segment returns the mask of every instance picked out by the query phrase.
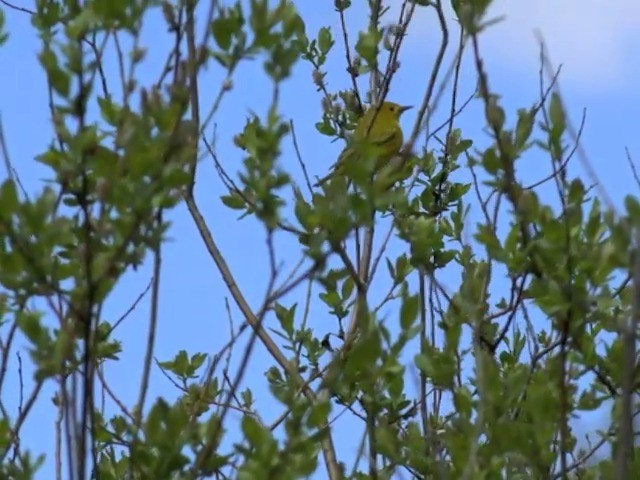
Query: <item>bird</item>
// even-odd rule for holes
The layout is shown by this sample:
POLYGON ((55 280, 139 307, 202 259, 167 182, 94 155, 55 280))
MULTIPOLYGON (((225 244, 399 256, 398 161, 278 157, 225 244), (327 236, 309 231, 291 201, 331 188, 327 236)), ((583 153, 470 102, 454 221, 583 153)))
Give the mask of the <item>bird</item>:
POLYGON ((337 174, 341 174, 344 166, 358 161, 365 146, 372 147, 371 154, 375 159, 375 168, 376 172, 385 166, 394 156, 398 154, 403 144, 403 133, 399 121, 402 114, 413 107, 403 106, 393 102, 385 101, 378 108, 371 106, 357 122, 352 138, 340 155, 331 172, 317 182, 314 186, 321 186, 337 174))

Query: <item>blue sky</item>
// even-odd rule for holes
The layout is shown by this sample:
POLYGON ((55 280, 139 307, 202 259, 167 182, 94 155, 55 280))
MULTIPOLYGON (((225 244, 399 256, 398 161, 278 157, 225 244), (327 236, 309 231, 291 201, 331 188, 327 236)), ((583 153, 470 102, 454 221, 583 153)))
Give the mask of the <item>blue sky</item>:
MULTIPOLYGON (((563 64, 561 87, 569 114, 576 125, 584 108, 588 112, 583 144, 600 183, 618 206, 626 193, 637 193, 627 162, 624 147, 640 160, 640 141, 637 118, 640 113, 640 93, 636 86, 640 65, 640 4, 632 0, 614 2, 565 0, 560 7, 547 1, 509 2, 497 1, 488 17, 507 16, 480 39, 492 90, 500 93, 510 122, 514 121, 515 108, 530 106, 538 96, 538 49, 534 32, 540 30, 554 64, 563 64)), ((170 359, 179 350, 216 353, 226 342, 229 334, 225 300, 229 295, 184 206, 170 213, 172 226, 164 253, 159 322, 155 355, 161 361, 170 359)), ((32 159, 46 148, 51 137, 45 78, 38 63, 39 42, 27 14, 4 8, 10 39, 0 50, 0 65, 11 66, 0 75, 0 112, 12 160, 29 193, 36 194, 51 173, 32 159)), ((218 199, 224 192, 210 159, 204 159, 199 169, 196 190, 199 205, 242 290, 253 307, 258 309, 266 289, 267 253, 263 229, 249 218, 238 222, 236 212, 225 209, 218 199)), ((282 88, 282 114, 293 119, 302 155, 312 175, 323 175, 342 147, 316 132, 314 126, 320 115, 320 97, 311 81, 311 67, 301 61, 282 88)), ((234 87, 223 102, 217 122, 217 150, 224 166, 232 172, 241 169, 243 152, 233 147, 232 136, 242 128, 249 110, 264 115, 272 92, 259 58, 240 67, 234 79, 234 87)), ((421 100, 439 36, 433 12, 419 12, 411 27, 400 58, 401 66, 388 98, 403 104, 416 104, 421 100)), ((120 362, 107 365, 105 374, 111 387, 129 408, 136 402, 150 309, 147 296, 114 334, 124 343, 120 362)), ((328 88, 333 91, 349 86, 339 33, 339 20, 331 2, 297 2, 311 38, 321 26, 331 26, 337 45, 328 62, 328 88)), ((54 413, 50 401, 54 388, 45 389, 23 432, 23 446, 29 445, 33 451, 50 453, 39 478, 51 478, 54 413)), ((140 72, 143 86, 155 81, 171 41, 157 11, 147 21, 142 42, 148 49, 148 58, 140 72)), ((125 276, 104 308, 104 319, 115 321, 143 291, 151 277, 150 263, 125 276)), ((252 359, 244 385, 252 388, 265 423, 271 423, 282 410, 270 397, 263 376, 264 366, 272 363, 260 345, 252 359)), ((481 147, 490 141, 482 131, 482 106, 475 101, 461 118, 458 126, 481 147)), ((335 423, 339 456, 352 459, 359 440, 350 430, 354 422, 345 415, 335 423)), ((201 78, 200 89, 205 110, 217 92, 222 74, 213 62, 201 78)), ((277 258, 289 269, 301 258, 295 241, 284 235, 276 235, 277 258)), ((533 181, 548 175, 549 165, 543 155, 535 154, 523 158, 520 171, 533 181)), ((335 322, 317 301, 312 304, 311 323, 319 337, 335 329, 335 322)), ((147 404, 157 397, 175 398, 176 390, 155 367, 147 404)), ((15 412, 18 381, 15 356, 2 398, 15 412)), ((471 93, 475 86, 475 71, 467 56, 462 68, 461 98, 471 93)), ((281 163, 297 179, 302 179, 290 142, 286 140, 281 163)), ((364 11, 354 8, 346 14, 352 37, 365 22, 364 11)), ((112 54, 106 58, 107 74, 116 82, 115 58, 112 54)), ((382 310, 390 326, 397 322, 395 309, 382 310)), ((445 119, 445 109, 434 112, 434 126, 445 119)), ((406 132, 410 128, 416 112, 409 112, 404 119, 406 132)), ((237 329, 242 319, 234 305, 231 312, 237 329)), ((371 294, 377 299, 386 292, 382 286, 371 294)), ((463 169, 456 180, 466 181, 469 175, 463 169)), ((302 290, 286 300, 303 300, 302 290)), ((25 372, 25 388, 28 393, 31 379, 25 372)), ((393 243, 391 253, 400 251, 400 242, 393 243)), ((459 280, 452 275, 450 287, 454 289, 459 280)), ((388 16, 383 23, 392 23, 395 16, 388 16)), ((232 423, 241 418, 232 412, 232 423)), ((268 318, 269 326, 275 326, 275 319, 268 318)), ((581 171, 576 161, 573 173, 581 171)))

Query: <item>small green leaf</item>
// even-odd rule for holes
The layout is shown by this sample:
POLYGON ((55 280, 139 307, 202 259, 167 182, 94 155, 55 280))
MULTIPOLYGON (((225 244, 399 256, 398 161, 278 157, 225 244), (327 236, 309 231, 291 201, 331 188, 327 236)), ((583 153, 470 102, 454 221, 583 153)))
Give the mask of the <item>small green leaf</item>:
POLYGON ((2 205, 2 210, 7 213, 14 211, 18 205, 19 200, 18 197, 15 183, 12 179, 8 179, 4 181, 0 187, 0 205, 2 205))
POLYGON ((347 9, 351 6, 351 0, 334 0, 334 4, 336 11, 341 12, 347 9))
POLYGON ((327 119, 326 118, 323 122, 319 122, 315 125, 318 132, 324 135, 329 136, 333 136, 337 133, 336 131, 327 119))
POLYGON ((279 321, 284 331, 291 337, 293 336, 294 330, 293 326, 297 304, 294 304, 291 308, 287 309, 277 302, 274 307, 276 317, 279 321))
POLYGON ((350 297, 353 292, 355 286, 355 282, 351 276, 350 276, 345 279, 345 280, 342 285, 341 292, 342 297, 345 301, 346 300, 350 297))
POLYGON ((471 188, 471 183, 464 184, 462 183, 453 183, 450 187, 449 198, 449 202, 452 203, 457 201, 463 197, 471 188))
POLYGON ((388 272, 391 279, 396 283, 398 283, 398 278, 393 264, 387 256, 385 259, 388 272))
POLYGON ((523 149, 530 136, 532 132, 534 121, 534 116, 532 111, 522 109, 518 111, 518 118, 515 135, 515 147, 519 150, 523 149))
POLYGON ((221 200, 225 206, 235 210, 241 210, 246 208, 245 200, 238 193, 234 191, 228 195, 221 196, 221 200))
POLYGON ((341 299, 339 295, 336 291, 327 291, 329 292, 324 292, 319 295, 321 300, 330 307, 334 308, 338 306, 342 303, 341 299))
POLYGON ((482 165, 489 174, 495 174, 499 171, 501 164, 498 156, 494 148, 492 147, 485 151, 482 157, 482 165))
POLYGON ((459 142, 451 146, 449 150, 449 154, 455 157, 459 156, 462 152, 463 153, 473 146, 473 141, 469 139, 464 139, 459 142))
POLYGON ((566 124, 566 119, 564 110, 562 106, 562 102, 560 96, 555 91, 551 97, 549 112, 550 119, 554 129, 556 129, 562 132, 565 130, 566 124))
POLYGON ((207 358, 207 355, 203 353, 197 353, 193 355, 192 355, 190 360, 191 366, 192 369, 196 370, 200 368, 204 363, 207 358))
POLYGON ((636 197, 630 195, 626 195, 624 200, 625 206, 630 218, 635 222, 640 223, 640 203, 636 197))
POLYGON ((174 372, 179 376, 183 377, 187 375, 189 364, 189 360, 187 354, 185 350, 181 350, 175 358, 174 361, 174 372))
POLYGON ((505 260, 505 253, 494 228, 490 225, 480 224, 474 237, 480 244, 484 245, 489 256, 494 259, 501 260, 505 260))
POLYGON ((485 113, 487 121, 490 127, 499 132, 502 131, 506 118, 505 111, 498 105, 496 97, 491 97, 486 105, 485 113))
POLYGON ((117 126, 119 123, 121 111, 122 111, 120 107, 115 104, 110 97, 98 97, 97 99, 101 114, 102 118, 110 125, 117 126))
POLYGON ((357 40, 355 48, 357 53, 363 58, 368 65, 372 66, 377 64, 377 60, 378 46, 382 38, 382 31, 375 29, 371 29, 367 32, 359 32, 358 40, 357 40))
POLYGON ((229 68, 234 62, 233 57, 227 54, 226 54, 219 52, 212 52, 211 54, 214 59, 223 67, 225 68, 229 68))
POLYGON ((417 354, 414 358, 415 365, 429 378, 431 379, 434 385, 443 388, 449 389, 453 387, 456 368, 454 361, 454 356, 447 352, 443 352, 425 344, 425 353, 417 354))
POLYGON ((4 14, 2 10, 0 10, 0 45, 4 44, 8 38, 10 36, 4 31, 5 27, 5 19, 4 14))
POLYGON ((49 48, 45 48, 40 54, 39 59, 46 72, 50 84, 54 91, 65 98, 69 97, 71 80, 70 79, 70 74, 59 67, 59 60, 53 51, 49 48))
POLYGON ((322 27, 319 32, 318 37, 318 47, 321 53, 327 54, 335 43, 333 39, 329 27, 322 27))
POLYGON ((313 428, 318 428, 326 424, 329 415, 331 410, 331 405, 327 398, 319 401, 314 402, 309 412, 307 423, 308 427, 313 428))
POLYGON ((211 31, 216 42, 223 51, 228 51, 232 43, 232 38, 238 26, 235 19, 223 16, 220 16, 211 23, 211 31))
POLYGON ((407 295, 403 300, 401 307, 400 316, 400 322, 402 330, 407 330, 412 326, 416 319, 418 314, 420 303, 420 299, 418 295, 407 295))
POLYGON ((471 393, 466 387, 462 386, 463 387, 456 388, 453 395, 453 399, 455 411, 464 418, 470 418, 472 413, 473 406, 473 402, 471 393))
POLYGON ((39 345, 47 336, 47 330, 42 325, 40 316, 33 312, 24 311, 18 318, 18 324, 22 332, 35 346, 39 345))
POLYGON ((596 391, 588 390, 581 393, 576 406, 578 410, 587 411, 593 411, 599 408, 607 399, 607 397, 603 395, 596 395, 596 391))
POLYGON ((244 407, 248 408, 252 407, 254 402, 254 398, 251 390, 247 389, 243 390, 241 393, 240 397, 241 395, 242 402, 244 407))
POLYGON ((258 422, 253 415, 244 415, 241 425, 242 431, 245 438, 252 447, 259 448, 264 447, 266 443, 270 443, 271 435, 258 422))

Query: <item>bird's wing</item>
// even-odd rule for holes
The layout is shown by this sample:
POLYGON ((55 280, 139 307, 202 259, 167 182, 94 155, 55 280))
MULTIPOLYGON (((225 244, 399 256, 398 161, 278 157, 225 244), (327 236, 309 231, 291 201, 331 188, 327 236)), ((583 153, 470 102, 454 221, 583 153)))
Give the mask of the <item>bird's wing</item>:
MULTIPOLYGON (((318 181, 314 186, 318 186, 323 184, 335 175, 336 171, 340 169, 340 167, 351 160, 358 155, 357 151, 352 145, 348 145, 341 153, 338 159, 331 168, 330 173, 318 181)), ((377 132, 377 134, 368 136, 367 142, 374 146, 382 146, 391 140, 396 134, 396 130, 392 129, 388 131, 377 132)))
POLYGON ((380 132, 376 135, 370 135, 369 142, 373 145, 379 146, 385 144, 395 136, 396 132, 394 129, 388 131, 380 132))

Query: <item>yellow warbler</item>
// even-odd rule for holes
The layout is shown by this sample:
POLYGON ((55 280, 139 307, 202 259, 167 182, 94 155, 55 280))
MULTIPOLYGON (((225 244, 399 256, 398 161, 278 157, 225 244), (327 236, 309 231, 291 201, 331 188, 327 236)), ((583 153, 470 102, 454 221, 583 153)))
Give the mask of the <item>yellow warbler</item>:
POLYGON ((401 149, 403 142, 403 134, 399 122, 400 116, 412 106, 402 106, 392 102, 383 102, 379 109, 374 106, 370 107, 358 121, 350 144, 344 149, 335 165, 332 172, 317 182, 316 186, 322 185, 337 173, 341 173, 342 167, 351 162, 357 162, 363 147, 369 146, 373 148, 372 154, 375 158, 375 172, 379 170, 391 160, 401 149))

